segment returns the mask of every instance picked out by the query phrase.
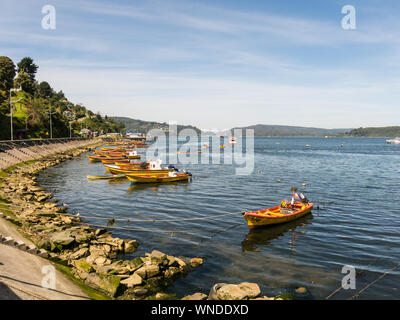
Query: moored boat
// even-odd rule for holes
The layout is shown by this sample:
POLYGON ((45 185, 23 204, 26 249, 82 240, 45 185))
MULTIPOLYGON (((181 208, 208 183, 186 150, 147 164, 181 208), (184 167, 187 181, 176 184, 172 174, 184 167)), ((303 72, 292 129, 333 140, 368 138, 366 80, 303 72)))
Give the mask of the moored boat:
POLYGON ((266 226, 284 223, 297 219, 311 212, 314 204, 309 202, 309 200, 301 193, 297 193, 297 188, 293 187, 291 189, 293 193, 291 201, 285 200, 281 201, 281 205, 261 210, 246 212, 242 213, 244 217, 247 222, 250 229, 266 226))
POLYGON ((181 173, 169 172, 168 174, 150 175, 138 175, 126 174, 126 177, 133 183, 162 183, 171 182, 184 181, 188 181, 191 175, 188 173, 181 173))
POLYGON ((395 137, 397 138, 391 139, 386 140, 386 143, 389 144, 400 144, 400 137, 395 137))
POLYGON ((161 160, 156 161, 152 161, 140 163, 138 167, 121 166, 113 165, 105 165, 108 172, 114 174, 121 174, 126 173, 134 175, 148 175, 167 174, 175 170, 172 166, 171 168, 161 167, 161 160))

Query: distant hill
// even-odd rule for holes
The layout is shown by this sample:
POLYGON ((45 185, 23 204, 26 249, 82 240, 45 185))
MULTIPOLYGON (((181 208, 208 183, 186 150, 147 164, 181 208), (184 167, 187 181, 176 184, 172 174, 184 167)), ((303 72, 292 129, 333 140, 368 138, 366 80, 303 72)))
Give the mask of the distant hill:
POLYGON ((332 136, 341 135, 345 133, 350 131, 352 129, 328 129, 308 127, 293 126, 275 125, 269 125, 257 124, 252 126, 232 128, 235 129, 254 129, 254 136, 265 136, 276 137, 280 136, 299 137, 315 137, 332 136))
MULTIPOLYGON (((116 122, 125 124, 126 131, 131 131, 133 132, 146 134, 149 130, 154 129, 161 129, 167 132, 169 128, 169 124, 164 122, 163 123, 148 121, 139 120, 126 117, 110 117, 116 122)), ((195 130, 197 134, 201 133, 201 130, 193 126, 187 125, 177 125, 178 134, 182 129, 191 129, 195 130)))
POLYGON ((361 137, 395 137, 400 136, 400 126, 391 126, 387 127, 370 127, 354 129, 348 132, 346 132, 346 136, 361 137))

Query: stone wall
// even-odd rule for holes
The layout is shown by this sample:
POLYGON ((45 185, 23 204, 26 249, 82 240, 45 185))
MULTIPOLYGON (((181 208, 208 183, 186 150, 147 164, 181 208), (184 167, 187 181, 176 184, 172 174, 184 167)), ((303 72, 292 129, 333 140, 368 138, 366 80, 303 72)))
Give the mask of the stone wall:
POLYGON ((98 141, 94 139, 54 139, 50 140, 14 141, 0 142, 0 171, 19 163, 34 160, 38 160, 47 156, 53 155, 57 153, 64 152, 96 143, 98 141))

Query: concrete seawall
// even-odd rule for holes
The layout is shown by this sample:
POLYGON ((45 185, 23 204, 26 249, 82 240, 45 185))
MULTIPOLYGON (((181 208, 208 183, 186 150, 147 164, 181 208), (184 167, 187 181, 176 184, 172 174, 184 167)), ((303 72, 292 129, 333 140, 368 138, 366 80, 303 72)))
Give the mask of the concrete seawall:
POLYGON ((57 153, 64 152, 77 148, 86 146, 94 143, 98 140, 92 139, 53 139, 49 140, 34 140, 12 141, 0 141, 0 171, 22 162, 33 160, 37 160, 57 153))

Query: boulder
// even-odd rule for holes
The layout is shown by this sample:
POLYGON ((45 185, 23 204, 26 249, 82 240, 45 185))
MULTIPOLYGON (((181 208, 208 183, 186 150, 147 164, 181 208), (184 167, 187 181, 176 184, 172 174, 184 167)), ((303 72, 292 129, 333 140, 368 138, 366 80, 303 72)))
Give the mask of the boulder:
POLYGON ((70 255, 70 259, 76 260, 87 257, 89 254, 89 249, 87 248, 81 248, 74 252, 70 255))
POLYGON ((153 277, 159 274, 160 272, 160 270, 158 266, 156 265, 144 265, 134 272, 142 278, 144 278, 144 279, 153 277))
POLYGON ((141 285, 143 281, 141 277, 138 274, 134 273, 133 275, 128 278, 121 281, 120 283, 127 286, 129 288, 131 288, 135 286, 141 285))
POLYGON ((252 299, 250 298, 254 298, 260 295, 261 292, 259 286, 255 283, 243 282, 238 285, 239 288, 246 293, 247 298, 252 299))
POLYGON ((94 273, 89 273, 86 279, 85 278, 85 283, 90 286, 92 286, 108 294, 112 297, 115 297, 120 287, 120 283, 121 279, 119 277, 111 275, 108 276, 100 274, 94 273))
POLYGON ((207 295, 202 293, 196 292, 198 293, 191 294, 193 295, 188 295, 182 298, 181 300, 205 300, 207 299, 207 295))
POLYGON ((132 253, 136 251, 139 245, 139 242, 136 240, 124 240, 124 252, 127 253, 132 253))
POLYGON ((78 259, 80 260, 74 260, 72 263, 75 268, 81 271, 83 271, 89 273, 94 271, 93 267, 83 259, 78 259))
POLYGON ((54 251, 54 246, 61 250, 66 247, 72 245, 75 240, 75 239, 71 234, 69 231, 62 231, 60 232, 56 232, 51 235, 50 238, 52 245, 51 251, 54 251))
POLYGON ((217 290, 217 296, 219 300, 243 300, 247 297, 246 292, 240 289, 238 285, 232 284, 228 284, 223 286, 217 290))
POLYGON ((203 259, 198 257, 194 257, 196 258, 192 258, 190 261, 190 265, 193 267, 196 267, 203 264, 203 259))
POLYGON ((216 295, 219 300, 243 300, 247 299, 254 298, 260 295, 260 290, 258 285, 254 283, 243 282, 238 285, 232 284, 222 284, 216 291, 216 295))

